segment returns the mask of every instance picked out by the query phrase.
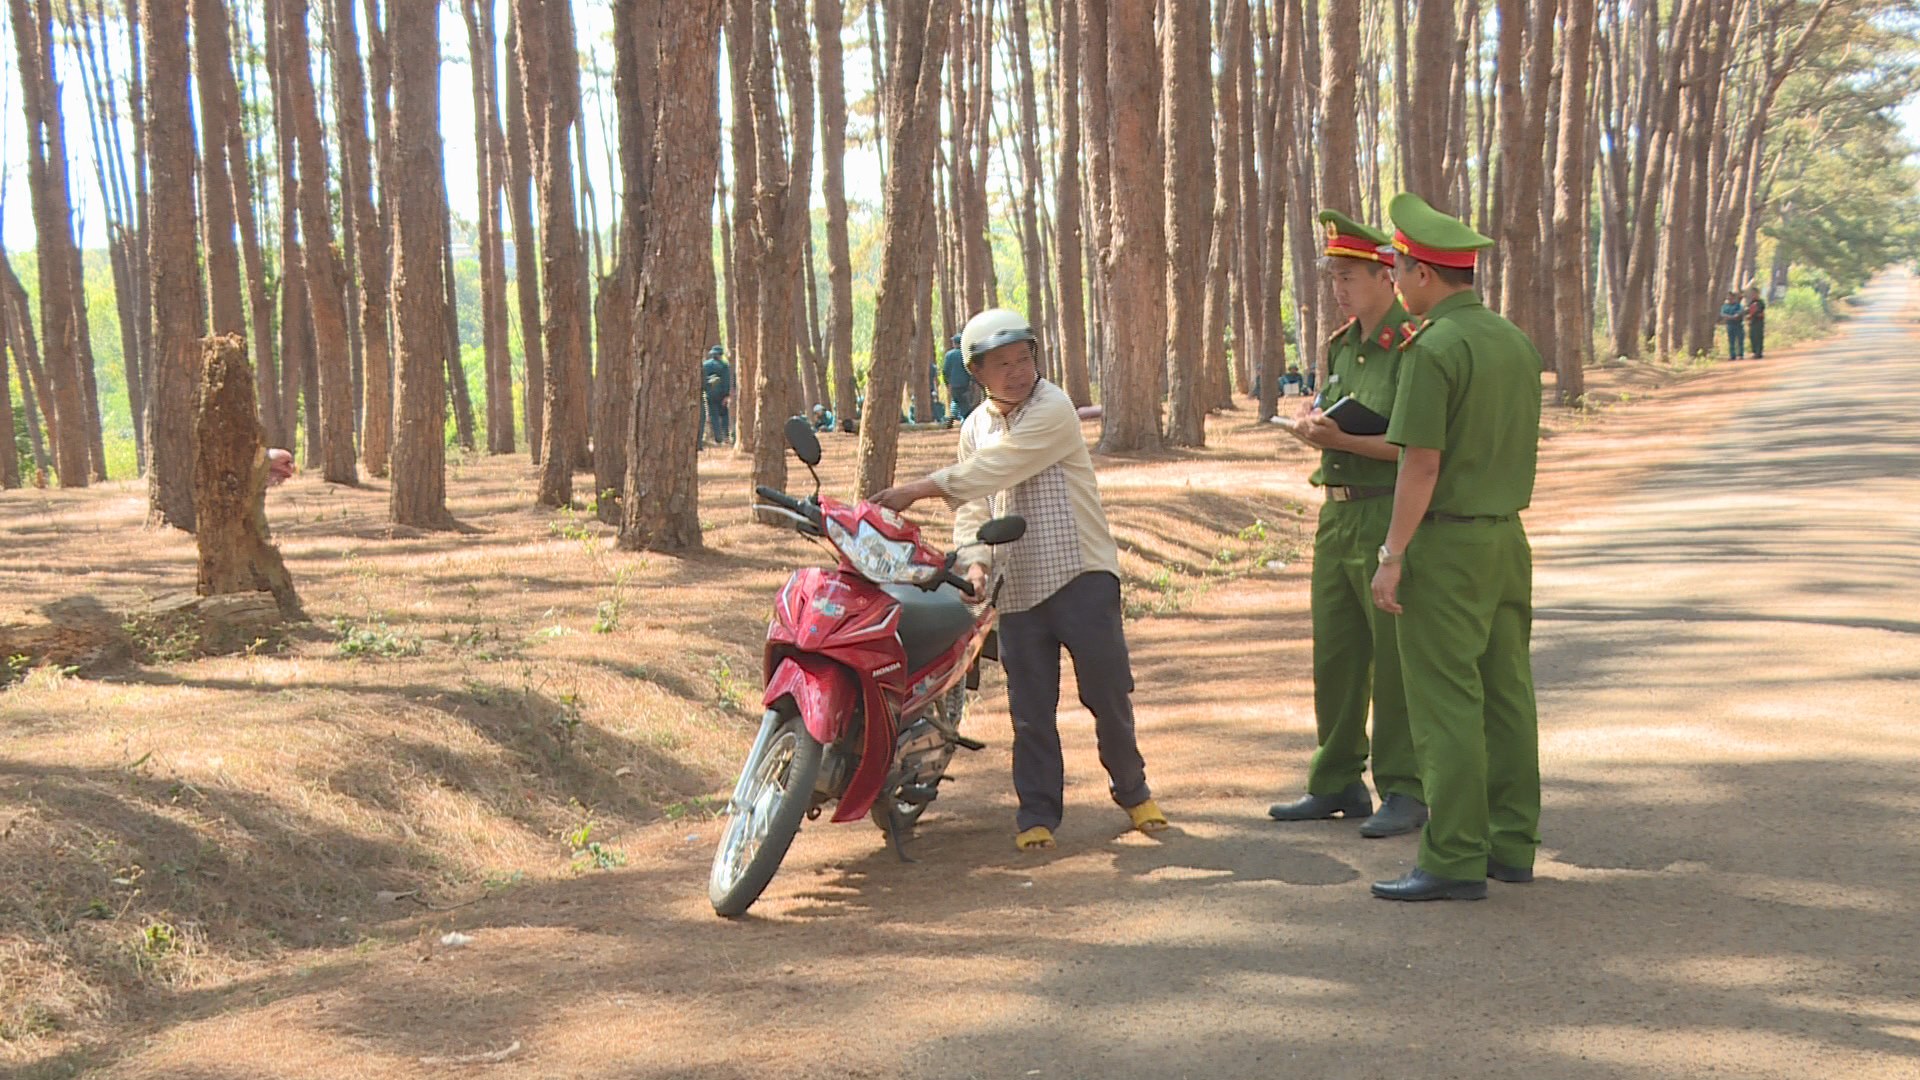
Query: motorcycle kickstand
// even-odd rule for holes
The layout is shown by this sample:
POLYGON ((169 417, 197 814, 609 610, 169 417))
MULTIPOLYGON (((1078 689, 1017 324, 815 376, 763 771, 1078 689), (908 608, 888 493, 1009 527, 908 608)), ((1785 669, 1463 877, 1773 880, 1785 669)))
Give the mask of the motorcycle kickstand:
POLYGON ((886 817, 887 826, 886 830, 892 849, 902 863, 913 864, 920 861, 909 856, 905 851, 902 836, 902 817, 896 805, 889 805, 886 817))

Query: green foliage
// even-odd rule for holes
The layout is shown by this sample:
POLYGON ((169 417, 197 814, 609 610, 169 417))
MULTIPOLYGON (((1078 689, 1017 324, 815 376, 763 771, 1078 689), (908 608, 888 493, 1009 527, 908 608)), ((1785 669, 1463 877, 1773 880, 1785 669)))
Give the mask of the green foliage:
POLYGON ((393 631, 382 618, 375 618, 358 623, 345 619, 336 619, 331 626, 339 637, 337 647, 340 655, 349 658, 373 658, 388 659, 416 656, 422 652, 423 646, 419 636, 393 631))

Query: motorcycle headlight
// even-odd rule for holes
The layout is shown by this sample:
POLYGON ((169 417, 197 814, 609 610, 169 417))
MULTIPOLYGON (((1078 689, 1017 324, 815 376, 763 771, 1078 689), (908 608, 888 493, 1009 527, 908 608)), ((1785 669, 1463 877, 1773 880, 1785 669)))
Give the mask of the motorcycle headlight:
POLYGON ((933 580, 940 572, 940 568, 914 562, 915 546, 912 542, 891 540, 882 535, 869 522, 861 521, 856 532, 850 532, 838 522, 829 517, 826 521, 826 529, 831 540, 863 575, 876 582, 921 585, 933 580))

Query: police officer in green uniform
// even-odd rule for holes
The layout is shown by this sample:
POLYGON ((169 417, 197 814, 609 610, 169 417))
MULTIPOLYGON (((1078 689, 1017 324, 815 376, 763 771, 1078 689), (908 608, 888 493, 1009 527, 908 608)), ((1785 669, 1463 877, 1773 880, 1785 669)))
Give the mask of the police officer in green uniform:
POLYGON ((1323 454, 1311 482, 1325 491, 1316 534, 1311 581, 1314 693, 1318 744, 1309 767, 1306 797, 1269 807, 1269 817, 1282 821, 1366 818, 1359 830, 1366 837, 1393 836, 1418 830, 1427 818, 1410 732, 1393 616, 1374 608, 1370 591, 1379 549, 1387 534, 1399 451, 1381 435, 1349 435, 1321 411, 1348 396, 1380 417, 1393 415, 1402 345, 1415 326, 1395 295, 1391 274, 1394 257, 1385 234, 1329 209, 1319 214, 1328 234, 1322 265, 1340 310, 1350 318, 1327 342, 1324 392, 1287 430, 1323 454), (1370 752, 1382 806, 1376 814, 1363 774, 1370 752), (1373 734, 1370 746, 1366 724, 1372 702, 1373 734))
POLYGON ((1532 570, 1530 546, 1518 514, 1529 506, 1535 478, 1541 396, 1541 356, 1522 331, 1484 305, 1472 287, 1476 252, 1493 242, 1409 192, 1390 201, 1396 284, 1407 309, 1423 321, 1402 350, 1400 383, 1386 440, 1403 448, 1391 521, 1372 588, 1375 605, 1395 615, 1412 735, 1423 788, 1431 809, 1413 872, 1372 886, 1373 895, 1396 900, 1481 899, 1487 895, 1486 878, 1518 884, 1532 880, 1540 810, 1537 716, 1530 660, 1532 570))

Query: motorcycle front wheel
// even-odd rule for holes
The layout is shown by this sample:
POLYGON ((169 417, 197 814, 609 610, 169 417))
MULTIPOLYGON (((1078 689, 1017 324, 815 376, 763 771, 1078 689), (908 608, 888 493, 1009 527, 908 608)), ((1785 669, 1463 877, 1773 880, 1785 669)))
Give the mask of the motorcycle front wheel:
POLYGON ((740 916, 755 902, 776 873, 812 801, 823 750, 796 715, 787 714, 759 754, 745 763, 746 789, 729 818, 715 854, 709 878, 709 897, 716 913, 724 917, 740 916))

